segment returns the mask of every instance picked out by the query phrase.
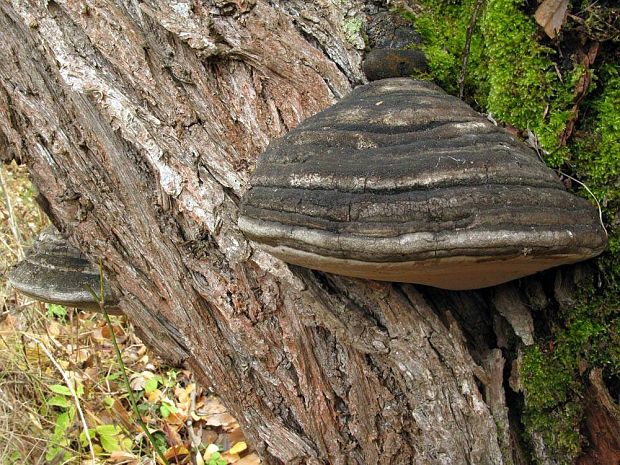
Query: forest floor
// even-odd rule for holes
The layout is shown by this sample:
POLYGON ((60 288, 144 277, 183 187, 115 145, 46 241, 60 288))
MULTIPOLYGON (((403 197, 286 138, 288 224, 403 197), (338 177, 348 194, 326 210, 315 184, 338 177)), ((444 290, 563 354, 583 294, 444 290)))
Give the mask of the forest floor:
MULTIPOLYGON (((36 195, 24 166, 0 166, 0 324, 0 465, 33 464, 105 463, 133 465, 163 463, 141 429, 130 403, 121 368, 116 358, 110 330, 103 315, 34 301, 17 293, 7 282, 7 273, 23 254, 36 235, 49 222, 33 201, 36 195), (87 426, 90 443, 87 439, 81 415, 87 426)), ((215 394, 197 384, 188 370, 167 366, 149 351, 136 335, 126 318, 111 316, 113 328, 138 409, 158 448, 170 464, 222 465, 226 464, 255 465, 261 463, 246 441, 235 419, 231 416, 215 394)))

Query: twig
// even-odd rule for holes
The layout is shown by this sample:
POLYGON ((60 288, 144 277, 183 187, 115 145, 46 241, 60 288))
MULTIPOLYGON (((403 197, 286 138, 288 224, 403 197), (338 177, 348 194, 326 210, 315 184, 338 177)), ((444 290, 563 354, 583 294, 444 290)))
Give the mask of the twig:
MULTIPOLYGON (((571 176, 565 173, 558 169, 555 169, 556 173, 561 176, 563 176, 577 183, 583 187, 594 200, 597 206, 599 214, 599 220, 602 228, 606 236, 609 237, 608 232, 604 224, 602 208, 598 199, 586 184, 571 176)), ((539 144, 537 136, 530 130, 528 128, 528 137, 527 142, 535 151, 539 158, 542 163, 546 165, 546 163, 541 153, 542 149, 539 144)))
POLYGON ((105 308, 103 265, 100 259, 99 268, 100 274, 99 279, 100 283, 99 296, 89 285, 86 289, 90 292, 94 299, 98 304, 101 312, 104 316, 110 332, 112 342, 122 375, 127 391, 129 400, 133 411, 136 416, 141 428, 161 460, 165 465, 169 465, 168 461, 161 450, 157 446, 155 440, 149 431, 142 418, 142 416, 138 409, 136 401, 130 383, 118 344, 116 338, 111 320, 108 313, 105 308))
POLYGON ((188 413, 188 418, 186 422, 186 428, 190 437, 191 441, 192 448, 195 452, 195 456, 191 458, 193 462, 196 465, 198 461, 196 457, 199 453, 198 447, 200 446, 201 442, 201 437, 194 432, 193 427, 193 416, 196 406, 197 387, 195 383, 191 393, 191 400, 190 407, 188 413))
POLYGON ((470 20, 466 34, 466 40, 465 47, 463 53, 462 66, 459 78, 459 98, 463 98, 464 93, 465 79, 469 56, 470 52, 471 42, 478 15, 480 10, 484 3, 484 0, 477 0, 472 16, 470 20))
POLYGON ((90 435, 88 426, 81 408, 81 405, 77 394, 74 389, 73 384, 66 373, 62 368, 48 349, 40 340, 26 333, 22 333, 24 337, 35 343, 45 354, 62 376, 74 400, 78 414, 80 418, 85 436, 87 440, 93 464, 96 463, 96 459, 90 435))
POLYGON ((9 216, 9 222, 11 230, 16 242, 17 246, 17 255, 20 260, 24 258, 23 243, 21 235, 14 213, 10 197, 6 188, 6 184, 4 178, 4 166, 0 166, 0 189, 2 190, 5 202, 9 216))
POLYGON ((605 227, 604 223, 603 218, 602 208, 599 201, 592 191, 589 188, 586 184, 571 176, 563 172, 558 169, 556 172, 561 175, 577 183, 583 187, 595 201, 598 208, 599 216, 599 220, 602 228, 608 238, 608 232, 605 227))

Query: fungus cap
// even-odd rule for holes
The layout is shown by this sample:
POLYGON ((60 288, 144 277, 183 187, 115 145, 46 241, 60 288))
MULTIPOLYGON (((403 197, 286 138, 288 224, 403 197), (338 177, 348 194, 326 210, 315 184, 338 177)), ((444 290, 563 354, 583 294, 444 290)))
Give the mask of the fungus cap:
POLYGON ((459 99, 450 96, 431 83, 404 78, 379 80, 358 88, 336 104, 309 119, 274 143, 259 158, 250 188, 242 201, 239 226, 245 234, 271 253, 289 263, 333 273, 378 280, 419 283, 449 289, 473 289, 495 285, 559 265, 580 261, 597 255, 605 248, 606 236, 594 207, 587 201, 567 192, 553 171, 545 166, 530 148, 484 118, 459 99))
MULTIPOLYGON (((8 276, 9 281, 14 288, 25 295, 44 302, 97 311, 99 307, 88 290, 88 285, 98 293, 100 286, 99 270, 97 266, 86 260, 80 252, 66 241, 54 227, 48 227, 36 239, 31 249, 27 251, 25 258, 15 266, 8 276)), ((113 314, 119 312, 115 306, 117 302, 106 283, 104 289, 106 301, 106 310, 113 314)))

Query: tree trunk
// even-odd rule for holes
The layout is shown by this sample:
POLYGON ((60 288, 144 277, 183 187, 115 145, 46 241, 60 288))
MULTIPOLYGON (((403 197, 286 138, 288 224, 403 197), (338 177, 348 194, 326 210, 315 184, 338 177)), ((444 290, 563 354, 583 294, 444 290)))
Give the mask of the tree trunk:
POLYGON ((504 357, 520 343, 532 344, 533 321, 528 309, 548 306, 554 295, 535 278, 482 291, 452 292, 417 286, 350 279, 289 267, 250 244, 237 230, 237 207, 257 157, 271 141, 364 82, 360 69, 361 53, 347 42, 342 24, 361 13, 364 2, 235 0, 117 0, 1 1, 0 7, 0 156, 25 160, 39 190, 41 203, 55 225, 93 260, 102 258, 112 284, 122 297, 121 307, 153 350, 175 363, 188 363, 203 384, 212 386, 220 395, 268 464, 499 464, 526 463, 506 403, 504 381, 511 368, 504 357))

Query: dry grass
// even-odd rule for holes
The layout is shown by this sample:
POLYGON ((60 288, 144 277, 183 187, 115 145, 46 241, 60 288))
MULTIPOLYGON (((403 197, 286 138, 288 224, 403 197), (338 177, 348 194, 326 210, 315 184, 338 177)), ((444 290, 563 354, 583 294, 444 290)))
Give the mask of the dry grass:
MULTIPOLYGON (((23 166, 0 166, 3 191, 0 196, 0 437, 0 465, 87 463, 94 463, 156 464, 155 451, 145 439, 130 408, 108 328, 102 315, 42 304, 17 294, 7 283, 6 273, 16 263, 35 236, 48 223, 33 202, 35 194, 23 166), (83 432, 88 427, 92 448, 83 432), (80 410, 85 421, 80 421, 80 410)), ((139 340, 123 316, 113 319, 114 332, 143 417, 170 463, 190 463, 254 465, 259 463, 256 455, 249 450, 237 423, 214 395, 195 384, 191 373, 162 365, 139 340)))

